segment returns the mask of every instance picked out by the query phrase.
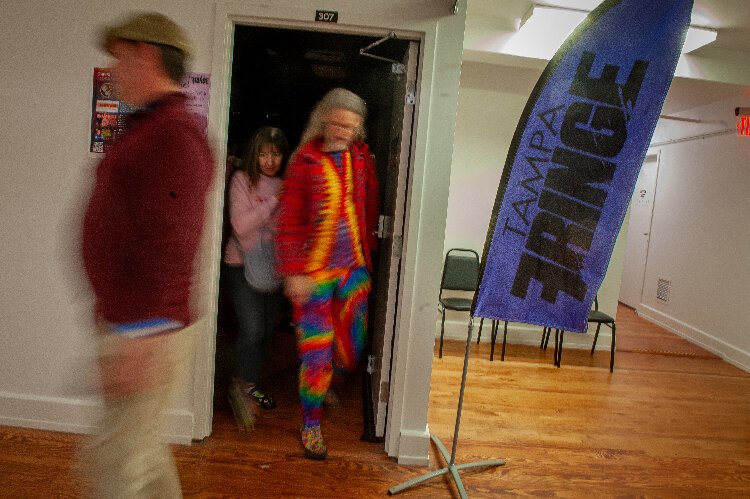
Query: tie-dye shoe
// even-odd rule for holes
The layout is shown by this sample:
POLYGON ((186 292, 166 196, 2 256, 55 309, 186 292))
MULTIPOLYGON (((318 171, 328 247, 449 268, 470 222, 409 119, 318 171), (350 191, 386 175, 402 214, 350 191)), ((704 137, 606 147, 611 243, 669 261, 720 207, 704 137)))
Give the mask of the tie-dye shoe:
POLYGON ((304 450, 305 456, 310 459, 319 460, 325 459, 327 455, 327 448, 323 440, 319 424, 314 426, 308 427, 303 426, 301 430, 301 439, 304 450))

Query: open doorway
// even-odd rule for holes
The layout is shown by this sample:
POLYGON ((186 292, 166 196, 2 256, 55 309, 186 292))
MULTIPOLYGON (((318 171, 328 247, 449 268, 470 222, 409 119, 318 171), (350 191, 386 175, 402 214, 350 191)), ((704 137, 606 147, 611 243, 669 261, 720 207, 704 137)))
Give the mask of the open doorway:
MULTIPOLYGON (((407 91, 416 87, 410 77, 414 76, 417 60, 414 41, 349 34, 285 28, 237 25, 234 30, 231 87, 227 143, 228 155, 240 154, 249 136, 260 126, 271 125, 283 129, 289 138, 292 149, 296 147, 312 106, 331 88, 344 87, 360 95, 368 104, 367 142, 375 155, 380 187, 381 212, 404 214, 405 186, 411 155, 412 116, 402 110, 408 93, 412 108, 416 97, 407 91), (360 49, 374 45, 375 58, 361 55, 360 49), (409 65, 398 68, 394 61, 408 61, 409 65)), ((394 324, 395 306, 390 288, 394 286, 392 260, 394 239, 400 241, 404 223, 392 220, 384 222, 380 248, 374 262, 370 323, 371 339, 381 352, 391 339, 384 324, 394 324)), ((221 283, 217 322, 215 405, 226 402, 222 400, 231 372, 235 323, 221 283)), ((283 330, 277 333, 264 373, 293 387, 296 376, 296 354, 293 334, 284 334, 283 330)), ((347 424, 363 426, 363 436, 373 433, 367 428, 375 418, 373 411, 381 411, 380 420, 388 409, 368 402, 383 400, 383 394, 376 388, 372 394, 372 385, 379 385, 381 376, 372 382, 372 362, 368 362, 368 368, 355 377, 361 380, 361 410, 349 412, 347 424)), ((378 358, 376 369, 389 369, 390 359, 378 358)), ((299 404, 295 398, 282 403, 299 404)))
POLYGON ((645 158, 637 180, 631 200, 629 210, 628 228, 619 298, 620 302, 638 311, 642 302, 644 281, 647 262, 653 210, 656 192, 658 172, 658 154, 649 154, 645 158))

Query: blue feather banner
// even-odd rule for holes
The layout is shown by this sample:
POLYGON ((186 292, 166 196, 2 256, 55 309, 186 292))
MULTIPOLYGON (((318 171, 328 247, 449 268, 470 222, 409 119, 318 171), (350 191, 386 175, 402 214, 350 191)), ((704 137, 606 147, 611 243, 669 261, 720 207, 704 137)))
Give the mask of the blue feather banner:
POLYGON ((693 0, 606 0, 587 17, 556 53, 537 82, 517 127, 503 171, 484 250, 479 288, 471 311, 474 316, 555 327, 569 331, 585 332, 589 311, 603 279, 641 167, 673 76, 690 20, 693 0))

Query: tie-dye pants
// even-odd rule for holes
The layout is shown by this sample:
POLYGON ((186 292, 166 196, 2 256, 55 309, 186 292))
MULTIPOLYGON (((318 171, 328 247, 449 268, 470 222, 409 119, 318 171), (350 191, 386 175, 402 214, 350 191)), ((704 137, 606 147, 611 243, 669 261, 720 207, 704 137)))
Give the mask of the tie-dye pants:
POLYGON ((319 271, 307 275, 315 281, 315 287, 311 297, 305 304, 294 308, 298 353, 301 363, 299 375, 299 389, 304 425, 308 427, 320 424, 323 401, 331 382, 333 371, 351 372, 355 369, 366 340, 368 297, 371 285, 369 275, 365 267, 351 269, 336 269, 319 271))

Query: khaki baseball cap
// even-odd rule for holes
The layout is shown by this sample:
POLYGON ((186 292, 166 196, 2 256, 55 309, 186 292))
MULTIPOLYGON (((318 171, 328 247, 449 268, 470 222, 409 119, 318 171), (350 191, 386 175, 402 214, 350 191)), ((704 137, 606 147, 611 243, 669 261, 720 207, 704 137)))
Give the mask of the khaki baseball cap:
POLYGON ((178 49, 186 56, 191 56, 192 48, 190 41, 180 26, 166 16, 156 13, 150 12, 136 14, 128 18, 120 24, 106 27, 102 30, 100 39, 101 47, 109 53, 113 44, 117 39, 171 46, 178 49))

